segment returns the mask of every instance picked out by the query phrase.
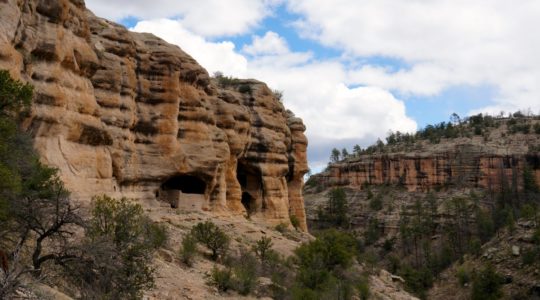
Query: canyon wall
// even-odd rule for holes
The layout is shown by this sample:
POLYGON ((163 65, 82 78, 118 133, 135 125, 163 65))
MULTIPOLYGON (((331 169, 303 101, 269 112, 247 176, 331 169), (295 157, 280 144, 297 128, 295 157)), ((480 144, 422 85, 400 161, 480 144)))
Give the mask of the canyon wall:
POLYGON ((45 163, 58 168, 62 178, 75 199, 86 202, 98 193, 151 201, 162 199, 164 195, 179 195, 169 191, 201 195, 201 209, 224 213, 247 214, 252 218, 272 223, 289 222, 290 214, 299 218, 301 229, 306 230, 302 193, 303 177, 307 170, 305 128, 301 120, 288 111, 264 83, 253 80, 235 80, 224 86, 214 79, 191 57, 180 49, 150 34, 129 32, 126 28, 95 16, 87 10, 83 0, 0 0, 0 69, 7 69, 13 77, 32 84, 36 90, 30 116, 23 124, 35 138, 35 145, 45 163))
POLYGON ((409 191, 426 191, 446 187, 458 187, 499 189, 503 181, 510 185, 514 177, 521 184, 524 166, 528 166, 536 178, 536 182, 540 182, 540 153, 523 153, 505 154, 495 151, 486 151, 485 147, 468 144, 461 144, 440 152, 420 152, 385 154, 364 155, 359 158, 353 158, 343 162, 330 164, 325 172, 315 175, 313 180, 324 187, 347 186, 360 189, 368 185, 395 184, 402 185, 409 191))

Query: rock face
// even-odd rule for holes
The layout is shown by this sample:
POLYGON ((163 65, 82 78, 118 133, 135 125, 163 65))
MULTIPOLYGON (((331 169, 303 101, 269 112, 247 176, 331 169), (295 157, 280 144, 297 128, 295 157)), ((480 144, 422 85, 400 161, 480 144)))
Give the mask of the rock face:
POLYGON ((316 180, 325 187, 340 186, 348 186, 359 189, 367 185, 398 184, 406 187, 408 191, 426 191, 448 186, 492 189, 500 187, 503 182, 510 184, 512 179, 522 180, 523 169, 525 165, 531 167, 537 182, 540 182, 540 153, 523 153, 503 154, 472 144, 453 145, 452 148, 429 153, 421 152, 369 155, 330 165, 327 171, 315 176, 316 180))
POLYGON ((181 194, 199 194, 201 209, 243 214, 272 223, 289 222, 290 213, 298 218, 302 229, 306 229, 302 194, 303 176, 307 172, 305 128, 302 121, 286 110, 265 84, 254 80, 237 80, 223 87, 189 56, 180 49, 150 34, 129 32, 124 27, 99 18, 86 9, 83 0, 0 0, 0 68, 9 70, 12 76, 31 83, 36 88, 31 116, 24 124, 35 137, 35 144, 44 162, 58 168, 63 179, 75 198, 84 201, 99 193, 145 200, 163 199, 182 202, 181 194), (180 195, 180 199, 170 199, 171 195, 180 195))

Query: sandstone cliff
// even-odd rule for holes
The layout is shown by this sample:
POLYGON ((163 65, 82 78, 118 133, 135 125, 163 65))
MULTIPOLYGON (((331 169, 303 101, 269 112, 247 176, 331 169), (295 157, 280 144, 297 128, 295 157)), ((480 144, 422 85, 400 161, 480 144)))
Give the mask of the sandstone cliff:
POLYGON ((161 198, 170 201, 172 205, 182 205, 182 194, 193 194, 201 209, 226 213, 249 214, 251 218, 264 220, 270 223, 289 222, 289 214, 297 216, 302 229, 306 230, 302 192, 304 174, 307 170, 305 128, 302 121, 286 110, 265 84, 254 80, 239 80, 225 87, 220 86, 194 59, 180 49, 150 34, 130 32, 121 26, 95 16, 87 10, 82 0, 0 0, 0 68, 9 70, 14 77, 31 83, 36 89, 31 115, 24 124, 35 137, 35 144, 44 162, 58 168, 64 181, 77 200, 86 201, 96 194, 107 194, 151 201, 161 198), (170 199, 171 191, 178 191, 179 199, 170 199))
POLYGON ((502 125, 483 136, 445 140, 438 144, 417 145, 418 149, 405 152, 404 151, 363 155, 356 157, 351 157, 341 162, 330 164, 325 172, 316 175, 312 180, 325 187, 344 186, 360 189, 368 185, 397 184, 403 186, 409 191, 426 191, 448 187, 498 189, 503 181, 510 184, 512 178, 522 179, 521 175, 525 166, 530 167, 537 182, 540 182, 540 153, 529 149, 536 149, 540 142, 537 134, 518 134, 510 136, 506 131, 506 127, 502 125))

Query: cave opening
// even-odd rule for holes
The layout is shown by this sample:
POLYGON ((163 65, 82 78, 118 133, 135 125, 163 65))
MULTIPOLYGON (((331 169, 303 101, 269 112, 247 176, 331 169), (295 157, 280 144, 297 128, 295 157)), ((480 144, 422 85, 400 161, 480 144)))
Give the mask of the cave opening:
POLYGON ((255 207, 255 200, 249 193, 245 192, 243 192, 242 195, 241 202, 244 207, 249 215, 251 214, 255 207))
POLYGON ((262 183, 260 173, 256 170, 245 165, 246 164, 239 163, 237 166, 237 180, 241 187, 241 202, 249 216, 250 215, 257 212, 261 206, 262 188, 262 183))
POLYGON ((183 193, 188 194, 204 194, 206 190, 206 183, 201 179, 195 176, 187 175, 181 175, 175 176, 170 178, 162 184, 161 189, 164 190, 179 190, 183 193))

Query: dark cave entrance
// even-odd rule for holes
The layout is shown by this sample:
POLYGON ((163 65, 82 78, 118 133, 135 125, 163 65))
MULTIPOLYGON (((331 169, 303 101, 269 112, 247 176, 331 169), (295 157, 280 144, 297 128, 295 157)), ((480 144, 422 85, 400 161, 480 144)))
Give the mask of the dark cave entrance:
POLYGON ((241 187, 242 194, 241 198, 241 202, 244 207, 249 215, 253 214, 260 210, 261 205, 258 199, 262 199, 262 185, 260 173, 253 169, 248 167, 244 164, 238 162, 237 169, 237 179, 241 187))
POLYGON ((249 215, 252 213, 252 209, 254 209, 255 204, 255 200, 249 193, 245 192, 243 192, 241 202, 244 207, 249 215))
POLYGON ((206 182, 198 177, 189 175, 179 175, 167 179, 156 193, 156 196, 159 200, 170 203, 171 208, 178 208, 181 206, 187 208, 194 208, 199 207, 204 200, 206 189, 206 182))
POLYGON ((190 194, 204 194, 206 190, 206 183, 201 179, 197 177, 188 175, 181 175, 172 177, 166 181, 162 184, 162 190, 179 190, 183 193, 190 194))

